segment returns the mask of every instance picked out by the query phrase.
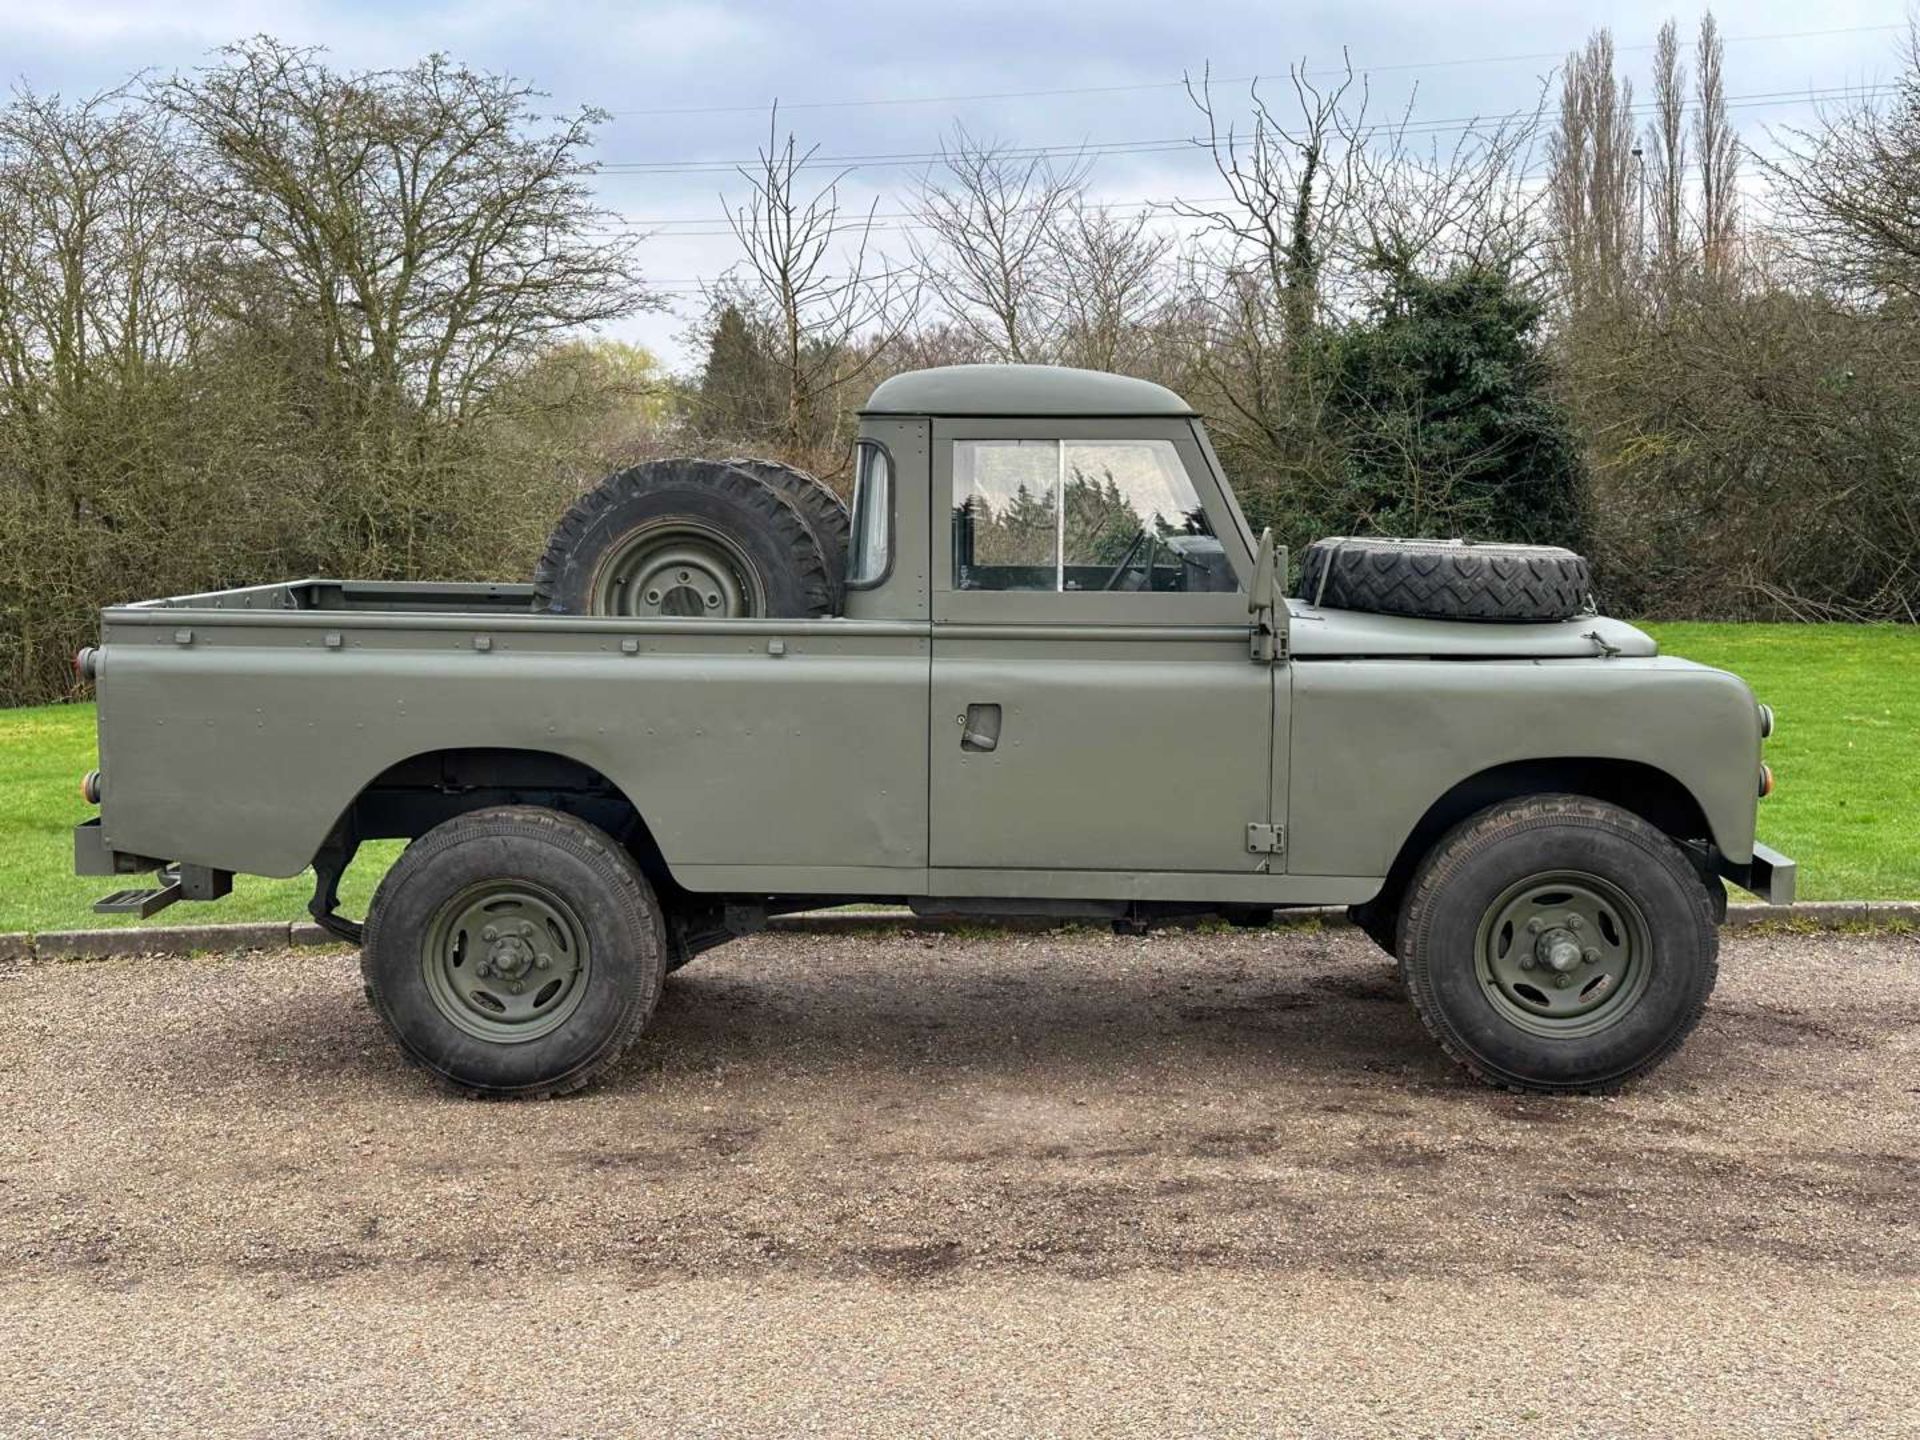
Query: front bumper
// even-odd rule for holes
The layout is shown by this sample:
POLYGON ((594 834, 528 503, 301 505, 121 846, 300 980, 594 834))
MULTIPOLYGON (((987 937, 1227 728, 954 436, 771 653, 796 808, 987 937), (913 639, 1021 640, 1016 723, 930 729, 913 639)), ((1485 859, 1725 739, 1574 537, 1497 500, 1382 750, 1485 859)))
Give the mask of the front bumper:
POLYGON ((1716 849, 1712 857, 1715 872, 1771 905, 1790 905, 1796 895, 1797 863, 1766 845, 1755 842, 1751 861, 1741 865, 1730 861, 1716 849))

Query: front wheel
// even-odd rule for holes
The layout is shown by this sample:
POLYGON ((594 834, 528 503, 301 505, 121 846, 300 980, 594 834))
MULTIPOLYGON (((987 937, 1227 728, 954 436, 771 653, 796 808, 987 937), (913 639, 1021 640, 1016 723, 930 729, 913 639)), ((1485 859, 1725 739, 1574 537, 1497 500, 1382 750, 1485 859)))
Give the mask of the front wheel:
POLYGON ((1717 975, 1717 935, 1709 894, 1679 847, 1647 823, 1618 807, 1576 796, 1538 796, 1493 807, 1463 822, 1427 857, 1408 894, 1399 932, 1399 955, 1409 994, 1427 1027, 1446 1051, 1482 1080, 1509 1088, 1549 1092, 1605 1091, 1653 1069, 1680 1045, 1698 1022, 1717 975))
POLYGON ((477 1096, 540 1098, 580 1088, 615 1062, 652 1013, 666 967, 666 939, 658 904, 633 860, 609 835, 574 817, 537 807, 511 806, 479 811, 447 821, 411 844, 381 882, 370 910, 362 952, 363 976, 372 1005, 408 1057, 458 1090, 477 1096))

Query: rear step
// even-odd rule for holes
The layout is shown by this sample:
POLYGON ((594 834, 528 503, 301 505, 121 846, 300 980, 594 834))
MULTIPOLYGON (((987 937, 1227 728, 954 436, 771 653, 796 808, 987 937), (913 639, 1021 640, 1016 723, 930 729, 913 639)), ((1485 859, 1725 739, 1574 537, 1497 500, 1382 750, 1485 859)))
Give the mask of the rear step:
MULTIPOLYGON (((170 882, 158 888, 119 890, 93 903, 92 910, 100 914, 130 914, 145 919, 183 898, 183 885, 175 875, 170 882)), ((162 871, 161 880, 169 880, 168 875, 162 871)))
POLYGON ((183 863, 159 869, 155 878, 161 883, 155 888, 119 890, 95 902, 91 909, 96 913, 133 915, 145 919, 180 900, 209 901, 223 897, 232 891, 232 872, 199 865, 183 863))

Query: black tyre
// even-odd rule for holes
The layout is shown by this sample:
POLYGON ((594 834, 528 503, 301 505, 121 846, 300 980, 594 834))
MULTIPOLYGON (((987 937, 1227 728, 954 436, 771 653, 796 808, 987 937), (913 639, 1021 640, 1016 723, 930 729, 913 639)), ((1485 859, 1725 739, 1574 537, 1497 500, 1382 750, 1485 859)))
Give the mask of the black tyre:
POLYGON ((617 473, 577 501, 557 525, 534 574, 534 610, 565 614, 721 618, 748 616, 807 618, 832 614, 835 588, 824 544, 794 504, 756 476, 723 461, 676 459, 646 463, 617 473))
POLYGON ((1558 547, 1345 537, 1317 540, 1303 553, 1300 597, 1317 605, 1410 617, 1482 621, 1559 622, 1590 610, 1591 576, 1587 562, 1576 553, 1558 547))
POLYGON ((832 591, 833 614, 843 609, 846 556, 850 538, 850 515, 844 502, 818 478, 797 468, 779 462, 755 458, 729 458, 725 463, 747 472, 794 505, 818 541, 832 591))
POLYGON ((629 855, 607 834, 574 817, 537 807, 513 806, 479 811, 445 822, 411 844, 379 885, 366 924, 361 960, 368 998, 406 1055, 449 1085, 473 1096, 541 1098, 581 1088, 616 1061, 653 1012, 666 968, 666 937, 656 898, 629 855))
POLYGON ((1695 1028, 1716 980, 1717 938, 1710 896, 1680 847, 1639 818, 1617 807, 1575 796, 1541 796, 1491 807, 1458 825, 1422 863, 1402 910, 1397 942, 1406 986, 1424 1023, 1446 1051, 1482 1080, 1509 1088, 1544 1092, 1609 1090, 1658 1066, 1695 1028))

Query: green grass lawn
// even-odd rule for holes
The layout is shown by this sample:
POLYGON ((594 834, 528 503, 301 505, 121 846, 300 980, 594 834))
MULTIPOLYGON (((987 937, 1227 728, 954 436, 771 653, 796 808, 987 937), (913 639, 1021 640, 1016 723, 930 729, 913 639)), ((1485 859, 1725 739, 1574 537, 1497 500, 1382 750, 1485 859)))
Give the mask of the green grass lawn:
MULTIPOLYGON (((1778 781, 1776 793, 1761 805, 1761 836, 1801 863, 1801 898, 1920 898, 1920 628, 1883 626, 1656 624, 1647 625, 1667 652, 1738 672, 1776 712, 1780 725, 1767 750, 1778 781)), ((0 933, 133 923, 92 915, 88 906, 115 882, 72 876, 70 827, 93 812, 77 796, 78 779, 94 762, 94 711, 89 704, 0 711, 0 933)), ((306 876, 279 882, 241 876, 231 897, 212 905, 177 905, 153 923, 303 918, 311 886, 306 876)), ((359 915, 397 845, 386 843, 366 849, 343 885, 344 912, 359 915)))
MULTIPOLYGON (((96 916, 90 904, 113 889, 150 883, 150 877, 99 878, 73 876, 71 826, 97 812, 78 795, 79 778, 96 763, 94 707, 90 704, 0 709, 0 933, 104 927, 120 924, 200 924, 231 921, 304 919, 312 888, 311 875, 278 881, 237 875, 232 895, 212 904, 177 904, 145 923, 133 917, 96 916)), ((383 869, 399 851, 398 843, 386 842, 364 848, 342 884, 342 910, 360 916, 383 869)))
POLYGON ((1665 652, 1736 672, 1776 711, 1777 728, 1765 749, 1776 778, 1775 794, 1760 803, 1759 837, 1800 863, 1800 899, 1920 899, 1920 628, 1905 626, 1644 623, 1665 652))

